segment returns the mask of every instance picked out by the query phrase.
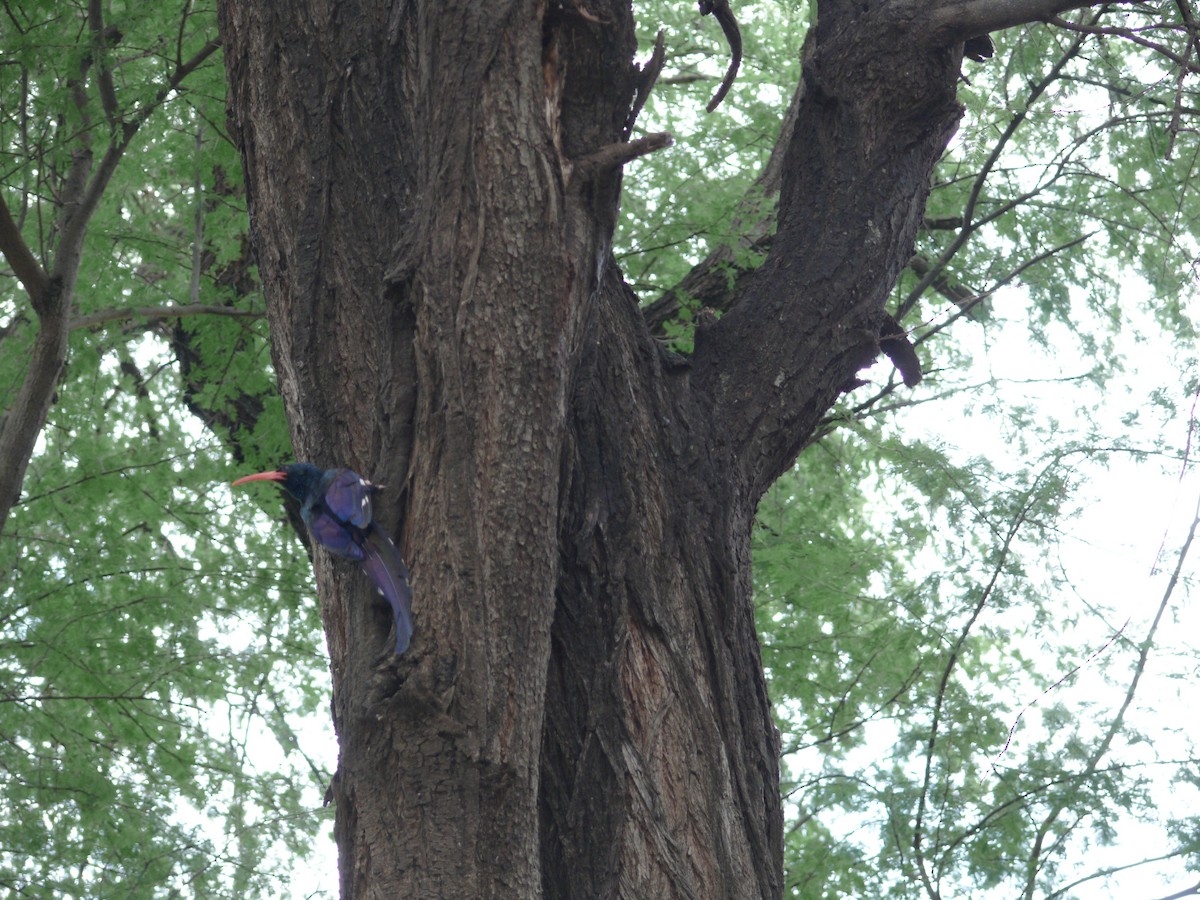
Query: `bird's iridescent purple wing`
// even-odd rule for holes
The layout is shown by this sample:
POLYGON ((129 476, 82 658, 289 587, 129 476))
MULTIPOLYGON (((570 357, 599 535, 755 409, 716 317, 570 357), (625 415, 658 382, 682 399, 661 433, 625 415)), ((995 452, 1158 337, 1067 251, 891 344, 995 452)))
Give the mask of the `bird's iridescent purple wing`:
POLYGON ((364 555, 360 564, 391 606, 395 623, 395 653, 399 656, 407 650, 413 631, 411 608, 411 589, 408 579, 408 572, 399 551, 387 536, 379 528, 377 524, 367 530, 365 543, 362 548, 364 555))
POLYGON ((322 484, 322 498, 325 506, 337 519, 364 529, 368 526, 372 518, 371 494, 376 490, 375 486, 350 469, 340 468, 328 473, 322 484))

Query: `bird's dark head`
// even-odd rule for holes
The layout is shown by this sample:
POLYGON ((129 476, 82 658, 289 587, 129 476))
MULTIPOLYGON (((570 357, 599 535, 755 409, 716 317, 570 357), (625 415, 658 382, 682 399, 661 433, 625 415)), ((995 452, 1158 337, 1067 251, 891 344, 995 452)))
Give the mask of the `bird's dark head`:
POLYGON ((273 481, 302 503, 316 490, 324 473, 322 469, 307 463, 292 463, 283 466, 276 470, 259 473, 240 478, 233 482, 233 486, 255 481, 273 481))

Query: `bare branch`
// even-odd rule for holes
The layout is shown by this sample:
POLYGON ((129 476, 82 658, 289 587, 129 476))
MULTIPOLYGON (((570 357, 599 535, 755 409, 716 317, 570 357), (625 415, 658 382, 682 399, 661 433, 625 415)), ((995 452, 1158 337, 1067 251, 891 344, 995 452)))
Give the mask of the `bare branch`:
MULTIPOLYGON (((87 226, 119 162, 138 129, 187 76, 215 51, 219 43, 210 40, 187 62, 177 68, 170 79, 136 113, 112 132, 111 139, 98 166, 94 170, 87 94, 83 83, 90 63, 86 58, 68 85, 73 104, 78 108, 83 124, 64 185, 58 247, 45 289, 29 295, 36 302, 40 298, 40 308, 34 305, 41 325, 31 354, 24 379, 0 432, 0 535, 13 505, 18 501, 25 474, 37 437, 43 428, 66 355, 68 334, 72 324, 69 317, 87 226)), ((33 285, 40 282, 22 263, 33 285)), ((105 105, 115 98, 101 98, 105 105)), ((7 256, 10 243, 4 247, 7 256)))
POLYGON ((630 137, 636 120, 642 109, 662 70, 665 60, 664 31, 660 29, 656 37, 654 48, 648 61, 641 69, 633 103, 625 121, 622 135, 626 140, 630 137))
POLYGON ((137 319, 156 320, 204 315, 253 318, 260 318, 266 315, 264 311, 249 310, 226 306, 198 304, 172 305, 160 307, 134 307, 109 309, 72 319, 69 326, 71 330, 90 328, 111 322, 137 319))
POLYGON ((829 435, 846 422, 862 421, 902 409, 927 405, 955 396, 990 390, 1001 384, 1032 385, 1037 384, 1067 384, 1091 378, 1094 373, 1090 371, 1078 375, 1041 379, 1012 379, 990 378, 982 381, 949 388, 935 393, 904 397, 885 404, 879 401, 895 396, 899 385, 894 381, 880 388, 867 398, 846 410, 839 410, 829 414, 821 421, 805 446, 817 443, 829 435))
MULTIPOLYGON (((1062 886, 1047 896, 1046 900, 1057 900, 1064 897, 1080 896, 1075 889, 1079 886, 1098 879, 1107 879, 1116 874, 1133 870, 1142 866, 1150 865, 1189 856, 1187 851, 1178 849, 1170 852, 1137 860, 1128 864, 1104 867, 1062 886)), ((1157 900, 1175 900, 1200 894, 1200 882, 1197 885, 1157 900)))
MULTIPOLYGON (((193 305, 200 303, 200 288, 203 253, 204 219, 203 184, 200 167, 197 165, 192 184, 194 212, 192 248, 192 263, 189 290, 189 299, 193 305)), ((196 133, 195 144, 197 156, 203 151, 203 124, 196 133)))
POLYGON ((608 144, 589 154, 572 161, 568 184, 573 187, 578 187, 609 171, 647 154, 671 146, 674 140, 673 135, 666 132, 650 134, 633 141, 608 144))
MULTIPOLYGON (((143 105, 122 127, 119 139, 115 139, 109 146, 82 196, 74 213, 64 225, 59 256, 66 265, 70 265, 70 255, 74 248, 81 245, 86 226, 122 156, 140 127, 178 87, 186 77, 212 55, 219 46, 218 41, 209 41, 188 61, 176 69, 171 78, 159 88, 154 97, 143 105)), ((55 274, 59 273, 61 259, 55 259, 55 274)))
POLYGON ((1028 269, 1042 262, 1083 243, 1098 232, 1093 231, 1077 237, 1047 250, 1025 261, 1014 269, 1009 274, 998 280, 988 289, 965 300, 961 301, 948 296, 960 309, 940 324, 925 331, 914 343, 920 344, 942 331, 959 318, 970 315, 972 310, 979 304, 1015 280, 1028 269))
POLYGON ((719 106, 732 86, 740 67, 742 56, 742 40, 739 26, 727 0, 700 0, 699 7, 701 15, 713 14, 721 26, 731 51, 731 60, 726 73, 715 94, 706 107, 706 112, 711 113, 719 106))
POLYGON ((2 535, 9 513, 18 500, 26 471, 38 436, 44 424, 67 352, 67 333, 64 304, 61 298, 61 284, 52 283, 45 295, 43 309, 38 311, 40 324, 22 383, 4 419, 0 434, 0 535, 2 535))
POLYGON ((1185 70, 1192 73, 1200 73, 1200 66, 1175 52, 1164 44, 1144 38, 1137 29, 1133 29, 1077 23, 1055 16, 1048 20, 1058 27, 1083 34, 1114 36, 1124 38, 1147 48, 1169 59, 1185 70))
MULTIPOLYGON (((896 315, 900 320, 911 310, 921 295, 941 277, 947 264, 982 225, 998 216, 1002 210, 995 211, 983 220, 975 220, 975 210, 989 176, 995 168, 1002 154, 1026 120, 1035 103, 1060 76, 1069 61, 1079 53, 1085 38, 1079 35, 1061 54, 1045 75, 1031 86, 1023 106, 1015 113, 1002 132, 975 178, 963 211, 960 231, 899 305, 896 315)), ((1017 205, 1035 194, 1038 188, 1012 199, 1005 210, 1017 205)))
POLYGON ((6 695, 0 696, 0 703, 21 703, 40 704, 58 701, 84 701, 93 702, 104 701, 121 703, 123 702, 146 701, 160 704, 169 702, 160 697, 147 695, 123 694, 110 695, 90 694, 24 694, 20 695, 6 695))
MULTIPOLYGON (((1105 5, 1095 0, 1086 3, 1079 0, 942 0, 929 11, 930 30, 941 40, 952 38, 965 40, 974 36, 1030 23, 1047 21, 1069 10, 1105 5)), ((1121 3, 1133 3, 1135 0, 1117 0, 1121 3)))
POLYGON ((1200 881, 1197 884, 1185 889, 1162 898, 1159 900, 1182 900, 1182 898, 1200 895, 1200 881))
POLYGON ((183 45, 187 22, 193 5, 189 2, 183 4, 176 36, 175 59, 176 68, 179 69, 183 67, 183 45))
MULTIPOLYGON (((715 248, 679 282, 642 309, 648 325, 658 338, 663 336, 663 324, 678 315, 682 298, 693 300, 707 307, 723 312, 730 308, 740 296, 737 280, 750 270, 737 262, 745 250, 756 256, 766 253, 770 246, 776 220, 776 204, 773 198, 779 193, 787 141, 780 138, 776 143, 765 166, 748 191, 739 201, 731 217, 731 231, 742 235, 733 246, 725 242, 715 248)), ((781 135, 789 135, 795 126, 801 100, 804 95, 804 82, 801 78, 791 99, 780 128, 781 135)), ((812 43, 806 39, 805 53, 812 43)))

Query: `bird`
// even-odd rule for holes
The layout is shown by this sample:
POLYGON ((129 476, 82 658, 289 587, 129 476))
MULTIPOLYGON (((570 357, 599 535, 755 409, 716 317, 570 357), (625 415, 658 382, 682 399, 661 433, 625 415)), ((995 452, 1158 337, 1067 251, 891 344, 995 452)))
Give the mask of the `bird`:
POLYGON ((411 592, 407 568, 399 551, 373 517, 371 496, 382 489, 348 468, 322 469, 312 464, 296 462, 283 465, 279 469, 245 476, 234 481, 233 486, 259 481, 274 481, 300 503, 300 514, 313 539, 333 554, 357 561, 391 606, 395 623, 395 654, 400 657, 407 649, 412 637, 411 592))

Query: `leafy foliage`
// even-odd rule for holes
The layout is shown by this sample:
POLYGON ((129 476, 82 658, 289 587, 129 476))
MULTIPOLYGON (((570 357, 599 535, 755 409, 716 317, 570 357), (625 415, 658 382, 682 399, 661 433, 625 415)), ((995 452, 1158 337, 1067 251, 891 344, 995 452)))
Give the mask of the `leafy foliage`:
MULTIPOLYGON (((0 737, 0 821, 0 884, 13 896, 274 896, 326 817, 318 804, 328 773, 306 757, 294 731, 324 700, 322 647, 304 555, 229 507, 230 451, 253 464, 288 456, 281 408, 273 386, 252 266, 246 259, 246 219, 236 152, 223 131, 224 76, 219 57, 209 57, 138 129, 89 222, 74 303, 69 361, 17 505, 0 540, 0 737), (169 314, 208 311, 202 320, 169 314)), ((76 153, 102 157, 161 90, 175 67, 216 35, 212 9, 111 6, 99 47, 85 6, 26 2, 7 9, 0 87, 0 183, 29 246, 45 261, 54 255, 73 186, 65 179, 76 153)), ((0 279, 0 394, 7 409, 22 379, 36 326, 16 279, 0 279)))

